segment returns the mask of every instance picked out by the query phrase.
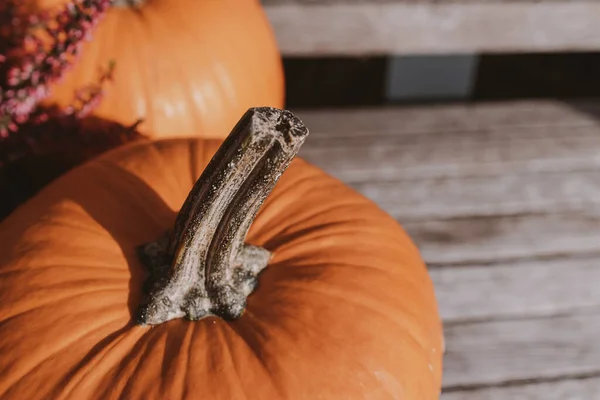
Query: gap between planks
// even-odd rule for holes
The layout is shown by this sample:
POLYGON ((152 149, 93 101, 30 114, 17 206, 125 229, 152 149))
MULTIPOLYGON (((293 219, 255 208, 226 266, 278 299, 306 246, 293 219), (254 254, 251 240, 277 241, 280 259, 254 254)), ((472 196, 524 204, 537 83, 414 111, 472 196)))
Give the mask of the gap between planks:
POLYGON ((590 376, 585 376, 562 379, 555 381, 542 381, 510 383, 494 387, 477 388, 465 390, 445 392, 442 393, 441 400, 507 400, 511 399, 526 400, 596 400, 600 398, 600 376, 593 374, 590 376))

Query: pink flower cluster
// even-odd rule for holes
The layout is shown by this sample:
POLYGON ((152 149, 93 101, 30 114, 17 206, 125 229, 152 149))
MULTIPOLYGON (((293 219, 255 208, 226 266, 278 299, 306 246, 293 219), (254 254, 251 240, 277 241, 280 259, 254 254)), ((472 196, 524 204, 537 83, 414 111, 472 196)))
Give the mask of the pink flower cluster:
MULTIPOLYGON (((60 80, 75 61, 85 40, 89 40, 93 29, 111 5, 114 0, 73 0, 57 12, 43 12, 37 15, 26 14, 18 4, 20 0, 3 1, 0 8, 0 138, 8 136, 9 132, 17 130, 19 125, 29 120, 32 116, 40 120, 46 119, 47 115, 43 113, 36 114, 39 102, 48 96, 50 85, 60 80)), ((101 84, 112 77, 112 65, 100 78, 98 84, 79 90, 75 95, 75 105, 66 110, 66 114, 85 115, 99 102, 102 94, 101 84)))

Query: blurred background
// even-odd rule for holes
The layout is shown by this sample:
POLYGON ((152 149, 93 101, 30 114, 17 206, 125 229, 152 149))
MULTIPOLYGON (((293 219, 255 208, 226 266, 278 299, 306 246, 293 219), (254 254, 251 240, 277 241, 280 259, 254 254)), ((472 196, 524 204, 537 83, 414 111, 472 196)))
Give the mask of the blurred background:
POLYGON ((288 107, 296 111, 313 133, 300 154, 365 194, 398 219, 420 247, 433 279, 445 328, 444 400, 515 399, 600 399, 600 289, 600 102, 600 2, 573 0, 443 0, 263 0, 284 57, 288 107))
POLYGON ((328 56, 306 57, 289 56, 284 59, 287 88, 288 107, 306 108, 397 105, 450 102, 476 102, 500 100, 535 99, 551 99, 576 100, 597 98, 600 93, 600 80, 598 76, 600 65, 600 53, 589 52, 523 53, 509 53, 503 54, 482 53, 470 54, 397 55, 379 56, 328 56))
POLYGON ((504 100, 527 98, 583 99, 597 97, 600 92, 600 82, 598 76, 600 37, 596 32, 598 6, 596 1, 470 0, 328 0, 263 0, 283 53, 287 84, 287 102, 290 107, 313 107, 372 106, 397 103, 504 100))

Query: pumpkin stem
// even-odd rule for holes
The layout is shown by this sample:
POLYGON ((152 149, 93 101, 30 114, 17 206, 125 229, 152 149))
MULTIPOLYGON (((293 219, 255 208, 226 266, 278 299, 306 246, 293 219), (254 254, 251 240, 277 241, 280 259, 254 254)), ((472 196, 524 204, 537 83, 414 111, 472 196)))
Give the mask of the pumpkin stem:
POLYGON ((245 309, 246 299, 256 286, 258 273, 268 264, 271 254, 263 248, 244 244, 244 239, 260 207, 296 154, 309 133, 306 127, 291 112, 267 107, 250 109, 240 120, 214 156, 190 192, 179 213, 173 231, 157 242, 143 246, 141 254, 142 262, 147 266, 150 274, 147 284, 147 300, 140 310, 138 323, 154 325, 176 318, 195 320, 212 315, 229 320, 239 318, 245 309))

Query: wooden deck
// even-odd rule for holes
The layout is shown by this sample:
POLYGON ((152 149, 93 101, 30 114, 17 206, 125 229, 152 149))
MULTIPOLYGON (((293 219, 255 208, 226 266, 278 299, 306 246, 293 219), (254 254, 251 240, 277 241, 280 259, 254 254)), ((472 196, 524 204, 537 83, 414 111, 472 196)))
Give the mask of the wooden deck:
POLYGON ((317 55, 412 54, 495 52, 600 50, 600 33, 597 17, 600 13, 600 2, 595 0, 348 0, 262 0, 274 29, 283 54, 296 56, 317 55))
POLYGON ((600 105, 551 102, 522 102, 518 103, 331 111, 296 111, 312 132, 300 155, 372 198, 401 222, 420 247, 434 281, 445 326, 446 347, 443 400, 517 399, 580 400, 600 399, 600 207, 600 105))

